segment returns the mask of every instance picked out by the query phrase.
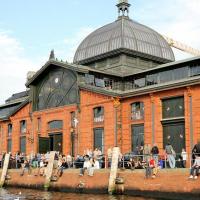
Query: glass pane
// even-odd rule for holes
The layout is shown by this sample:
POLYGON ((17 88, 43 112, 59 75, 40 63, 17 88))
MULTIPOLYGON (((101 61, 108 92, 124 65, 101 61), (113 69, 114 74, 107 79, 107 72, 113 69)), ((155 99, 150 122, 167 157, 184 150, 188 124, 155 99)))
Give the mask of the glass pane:
POLYGON ((151 74, 146 76, 147 85, 151 85, 158 84, 158 74, 151 74))
POLYGON ((8 124, 8 136, 11 136, 12 134, 12 124, 8 124))
POLYGON ((168 142, 169 143, 170 143, 174 149, 176 153, 180 155, 181 151, 182 153, 182 148, 186 149, 185 148, 185 127, 184 123, 171 123, 173 124, 168 124, 163 126, 163 147, 164 149, 168 142))
POLYGON ((93 85, 94 85, 94 75, 85 74, 85 80, 86 84, 93 85))
POLYGON ((46 76, 44 80, 39 83, 37 87, 37 104, 36 108, 39 110, 55 107, 71 104, 77 103, 78 99, 77 84, 77 78, 75 74, 71 71, 66 69, 53 69, 53 71, 49 72, 46 76))
POLYGON ((138 151, 142 145, 143 147, 144 145, 144 125, 132 125, 132 151, 138 151))
POLYGON ((136 102, 132 104, 131 107, 131 119, 133 120, 137 120, 144 119, 144 103, 142 102, 136 102))
POLYGON ((9 139, 7 141, 7 152, 12 152, 12 141, 13 140, 9 139))
POLYGON ((102 152, 102 154, 104 149, 103 138, 103 132, 104 132, 103 128, 96 128, 98 129, 94 129, 94 148, 100 148, 100 149, 102 152))
POLYGON ((26 132, 26 120, 22 120, 20 123, 20 130, 21 134, 25 134, 26 132))
POLYGON ((178 98, 173 98, 164 100, 162 101, 163 119, 168 118, 183 117, 184 115, 184 97, 176 97, 178 98))
POLYGON ((98 108, 94 108, 94 122, 103 122, 104 120, 104 108, 102 107, 96 107, 98 108))
POLYGON ((173 80, 173 70, 167 70, 169 71, 160 72, 160 83, 163 83, 168 82, 173 80))
POLYGON ((64 128, 63 127, 63 121, 57 120, 53 121, 48 123, 49 127, 49 130, 60 129, 64 128))
POLYGON ((173 72, 174 78, 174 80, 178 80, 181 79, 189 77, 188 76, 188 67, 181 67, 183 68, 178 68, 173 70, 174 74, 173 72))
POLYGON ((200 65, 195 65, 197 66, 193 66, 189 69, 191 69, 191 76, 200 75, 200 65))
POLYGON ((142 78, 134 80, 135 89, 136 88, 138 88, 145 87, 145 78, 142 78))
POLYGON ((22 153, 26 153, 26 137, 20 137, 20 152, 22 153))

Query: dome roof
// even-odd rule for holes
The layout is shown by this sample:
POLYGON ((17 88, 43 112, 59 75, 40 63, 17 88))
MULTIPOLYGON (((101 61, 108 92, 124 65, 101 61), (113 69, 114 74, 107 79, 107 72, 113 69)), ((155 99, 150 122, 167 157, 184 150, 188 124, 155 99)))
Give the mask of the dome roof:
POLYGON ((122 50, 127 52, 130 54, 136 55, 148 58, 152 60, 156 60, 164 63, 169 62, 175 60, 173 52, 171 48, 165 39, 158 33, 150 28, 130 19, 126 16, 122 16, 114 22, 104 26, 98 29, 85 38, 78 48, 75 54, 74 59, 74 63, 78 63, 82 64, 97 60, 101 58, 107 57, 113 53, 122 50))

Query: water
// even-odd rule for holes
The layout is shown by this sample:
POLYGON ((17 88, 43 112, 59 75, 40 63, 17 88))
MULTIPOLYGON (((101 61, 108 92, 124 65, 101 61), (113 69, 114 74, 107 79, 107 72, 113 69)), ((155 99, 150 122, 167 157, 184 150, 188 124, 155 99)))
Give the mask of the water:
POLYGON ((148 198, 144 198, 125 196, 120 196, 114 197, 116 196, 102 195, 98 195, 78 194, 74 194, 55 192, 47 192, 35 190, 23 189, 10 188, 8 189, 0 189, 0 200, 154 200, 156 199, 148 198))

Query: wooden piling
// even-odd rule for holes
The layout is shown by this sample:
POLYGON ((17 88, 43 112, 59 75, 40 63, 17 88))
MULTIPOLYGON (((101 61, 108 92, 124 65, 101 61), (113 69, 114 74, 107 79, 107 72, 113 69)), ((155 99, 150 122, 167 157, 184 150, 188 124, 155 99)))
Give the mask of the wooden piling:
POLYGON ((4 185, 7 174, 9 163, 10 158, 10 154, 9 153, 5 155, 5 159, 4 160, 2 174, 1 173, 0 187, 4 187, 2 186, 4 185))
POLYGON ((51 151, 49 156, 49 160, 48 163, 46 176, 44 186, 45 190, 49 190, 48 189, 50 186, 51 178, 53 173, 54 161, 56 152, 55 151, 51 151))
POLYGON ((112 195, 115 191, 115 181, 117 176, 117 172, 119 159, 119 155, 120 151, 119 147, 114 147, 112 153, 112 160, 110 173, 109 182, 108 189, 108 193, 112 195))

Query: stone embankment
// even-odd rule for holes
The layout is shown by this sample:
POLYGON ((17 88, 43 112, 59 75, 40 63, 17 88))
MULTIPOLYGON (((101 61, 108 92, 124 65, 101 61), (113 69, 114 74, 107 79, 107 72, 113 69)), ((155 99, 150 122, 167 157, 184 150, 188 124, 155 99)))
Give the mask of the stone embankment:
MULTIPOLYGON (((196 180, 188 180, 189 173, 189 169, 166 169, 164 170, 160 170, 156 178, 154 179, 146 179, 144 175, 144 170, 118 170, 118 176, 123 178, 124 182, 123 186, 124 188, 124 194, 137 196, 150 197, 154 197, 168 199, 193 199, 200 199, 200 177, 196 180)), ((109 169, 96 170, 93 177, 88 176, 87 173, 83 176, 79 176, 79 170, 74 169, 70 169, 64 171, 63 175, 56 181, 50 183, 49 190, 59 191, 63 192, 67 192, 98 193, 108 193, 108 186, 110 171, 109 169)), ((5 180, 5 187, 18 187, 40 189, 44 189, 45 179, 44 177, 24 174, 26 175, 20 177, 20 170, 9 170, 9 180, 5 180)))

